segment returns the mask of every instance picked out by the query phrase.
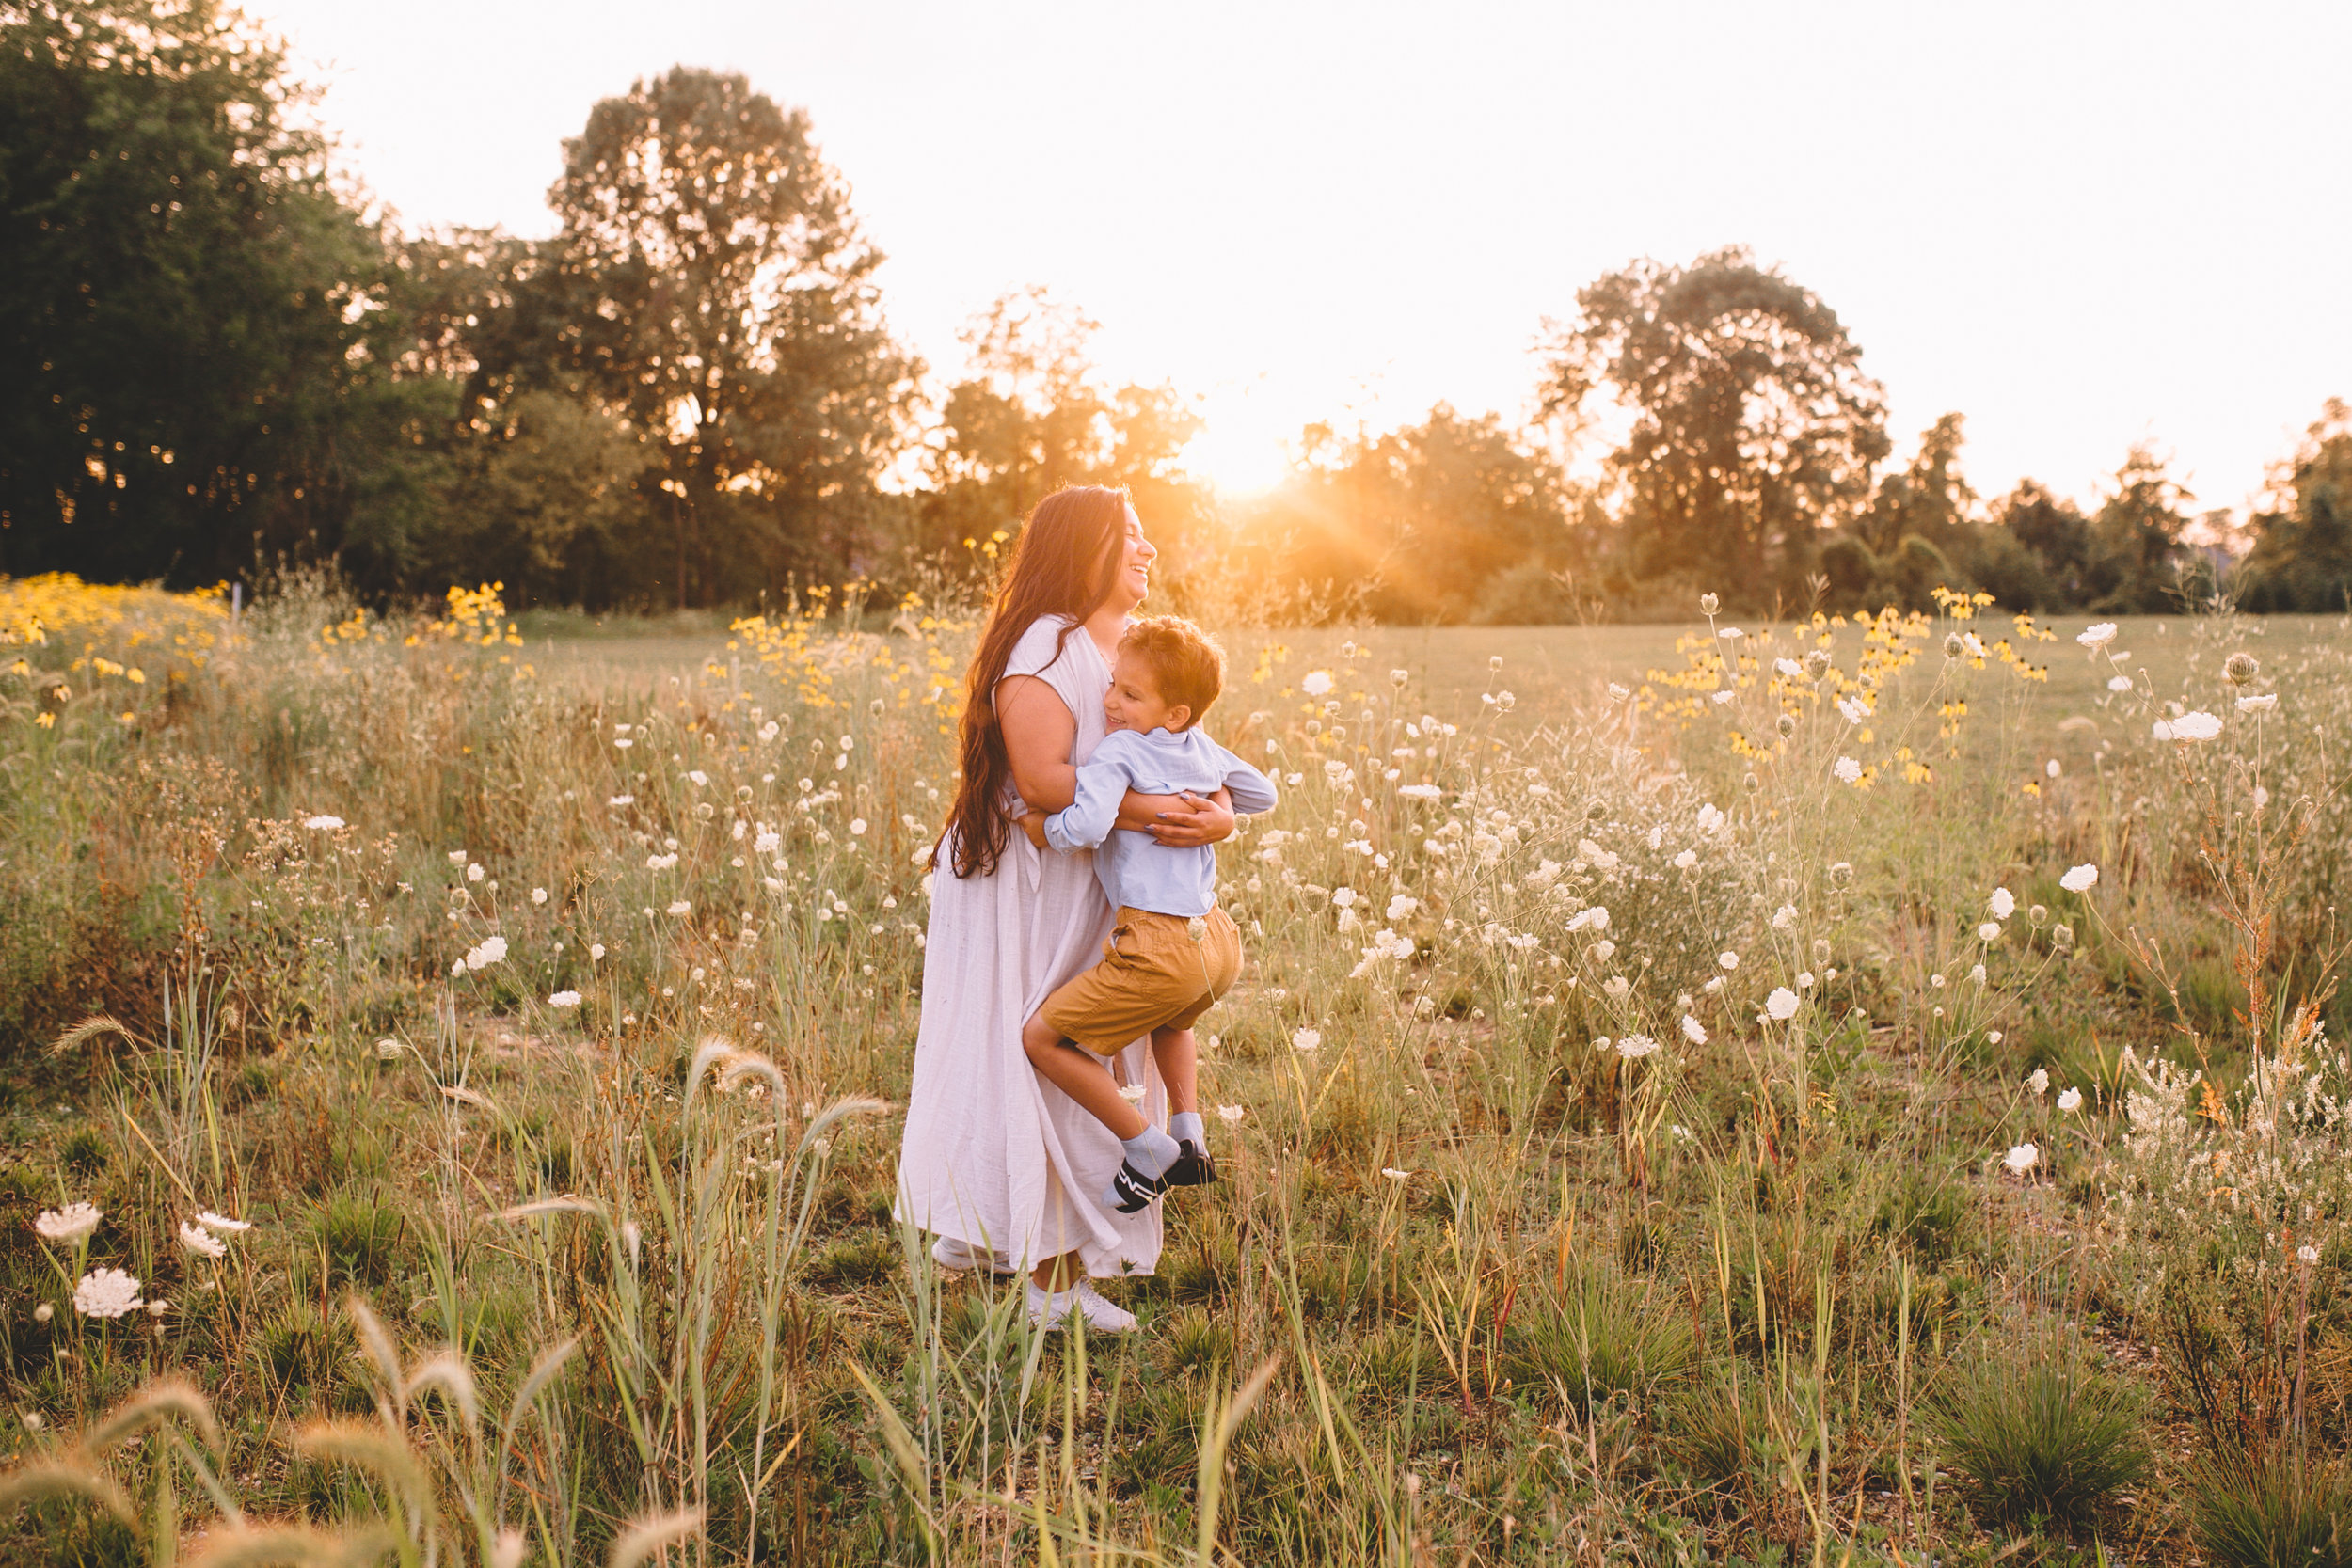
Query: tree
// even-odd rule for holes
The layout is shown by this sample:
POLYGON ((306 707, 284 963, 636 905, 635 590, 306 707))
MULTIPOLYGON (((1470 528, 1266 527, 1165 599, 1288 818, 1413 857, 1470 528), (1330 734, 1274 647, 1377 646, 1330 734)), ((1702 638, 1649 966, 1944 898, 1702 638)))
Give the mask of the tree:
POLYGON ((324 141, 294 124, 288 111, 302 100, 278 42, 214 1, 14 0, 0 8, 0 571, 72 570, 95 577, 211 580, 250 561, 255 547, 332 549, 357 499, 400 491, 404 445, 431 402, 391 388, 373 344, 383 290, 379 237, 330 187, 324 141))
POLYGON ((1961 471, 1958 459, 1963 441, 1963 417, 1956 412, 1944 414, 1921 436, 1918 452, 1904 469, 1883 480, 1868 508, 1856 519, 1855 531, 1881 556, 1893 553, 1906 535, 1915 535, 1948 554, 1970 530, 1969 511, 1978 498, 1961 471))
MULTIPOLYGON (((2032 597, 2017 593, 2014 584, 2002 602, 2021 608, 2073 608, 2087 602, 2092 592, 2092 540, 2090 524, 2073 501, 2059 498, 2028 477, 1997 505, 1992 533, 2010 541, 2029 558, 2045 586, 2032 597)), ((1997 594, 2004 592, 1998 584, 1989 584, 1997 594)))
POLYGON ((1168 385, 1108 387, 1090 361, 1091 341, 1100 325, 1039 285, 1000 295, 959 335, 971 356, 967 375, 949 388, 928 464, 934 493, 925 499, 918 547, 946 554, 1013 531, 1038 501, 1067 483, 1126 485, 1173 570, 1214 515, 1207 494, 1184 469, 1182 451, 1201 427, 1190 401, 1168 385))
POLYGON ((1354 599, 1371 616, 1391 622, 1550 620, 1565 616, 1568 600, 1555 575, 1576 559, 1565 478, 1549 453, 1515 439, 1494 414, 1466 417, 1440 403, 1419 426, 1342 439, 1325 426, 1308 432, 1306 467, 1262 503, 1243 532, 1280 544, 1279 562, 1267 566, 1328 603, 1354 599))
POLYGON ((476 543, 464 563, 479 575, 495 575, 514 588, 517 602, 544 600, 579 604, 610 601, 618 586, 612 559, 628 526, 643 521, 644 510, 633 484, 649 459, 645 445, 627 425, 552 391, 532 391, 515 401, 512 435, 492 448, 469 508, 476 543))
POLYGON ((751 587, 798 572, 834 576, 853 570, 868 540, 876 481, 894 454, 917 367, 889 339, 871 276, 882 258, 859 233, 843 182, 817 151, 805 112, 783 109, 739 76, 680 67, 595 106, 580 136, 564 142, 565 168, 548 197, 563 224, 554 266, 540 284, 560 304, 560 338, 571 366, 611 412, 649 436, 648 494, 667 521, 667 540, 637 540, 645 578, 681 605, 741 598, 751 587))
POLYGON ((1859 370, 1859 352, 1836 314, 1814 294, 1773 270, 1758 268, 1743 247, 1729 247, 1677 268, 1644 260, 1605 277, 1580 293, 1578 321, 1552 332, 1546 372, 1545 410, 1581 430, 1606 393, 1630 412, 1633 426, 1608 464, 1623 491, 1637 571, 1645 577, 1682 576, 1722 591, 1735 603, 1761 607, 1776 594, 1799 592, 1820 530, 1844 520, 1868 494, 1872 467, 1888 452, 1880 388, 1859 370))
POLYGON ((2150 613, 2176 608, 2180 591, 2181 537, 2190 519, 2180 508, 2194 496, 2169 477, 2165 460, 2148 444, 2134 445, 2115 476, 2116 491, 2090 519, 2086 607, 2099 613, 2150 613))
POLYGON ((2265 503, 2249 521, 2255 543, 2233 578, 2238 602, 2246 610, 2262 611, 2342 612, 2352 608, 2352 407, 2331 398, 2296 455, 2274 472, 2265 503))

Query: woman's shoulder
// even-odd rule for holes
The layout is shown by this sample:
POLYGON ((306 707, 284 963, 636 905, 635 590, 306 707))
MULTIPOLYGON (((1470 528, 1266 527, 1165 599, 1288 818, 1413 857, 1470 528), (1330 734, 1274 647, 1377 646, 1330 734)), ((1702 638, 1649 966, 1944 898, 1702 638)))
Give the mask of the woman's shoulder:
POLYGON ((1075 641, 1075 634, 1065 640, 1064 633, 1076 626, 1075 617, 1057 613, 1040 616, 1025 628, 1012 648, 1004 672, 1006 676, 1039 674, 1053 665, 1067 652, 1067 641, 1075 641))

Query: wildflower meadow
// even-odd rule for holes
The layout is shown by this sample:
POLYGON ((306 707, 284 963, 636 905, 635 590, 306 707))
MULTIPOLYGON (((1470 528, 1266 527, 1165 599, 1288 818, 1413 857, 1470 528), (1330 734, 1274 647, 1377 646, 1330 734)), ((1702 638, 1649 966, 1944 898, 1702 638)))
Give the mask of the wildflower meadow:
POLYGON ((1625 628, 1626 673, 1529 689, 1514 651, 1441 674, 1396 631, 1217 626, 1232 662, 1212 732, 1284 784, 1283 803, 1220 848, 1220 899, 1245 932, 1244 980, 1201 1023, 1203 1100, 1224 1180, 1171 1195, 1159 1271, 1105 1287, 1143 1325, 1116 1338, 1033 1330, 1018 1281, 945 1271, 890 1218, 930 890, 977 610, 848 587, 735 623, 691 666, 600 674, 510 617, 495 584, 452 590, 437 614, 383 616, 299 579, 259 601, 0 579, 0 1556, 63 1562, 1890 1563, 2352 1562, 2352 1070, 2342 977, 2352 623, 2227 611, 2045 626, 1976 594, 1938 594, 1936 612, 1726 621, 1709 594, 1675 628, 1625 628))

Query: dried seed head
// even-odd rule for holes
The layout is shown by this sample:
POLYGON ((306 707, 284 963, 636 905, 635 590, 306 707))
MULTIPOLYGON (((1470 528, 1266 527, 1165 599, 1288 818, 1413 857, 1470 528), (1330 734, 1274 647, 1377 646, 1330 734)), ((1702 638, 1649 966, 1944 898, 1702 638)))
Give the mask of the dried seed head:
POLYGON ((2224 665, 2224 677, 2234 686, 2242 687, 2251 684, 2260 674, 2260 662, 2254 656, 2242 651, 2231 655, 2224 665))

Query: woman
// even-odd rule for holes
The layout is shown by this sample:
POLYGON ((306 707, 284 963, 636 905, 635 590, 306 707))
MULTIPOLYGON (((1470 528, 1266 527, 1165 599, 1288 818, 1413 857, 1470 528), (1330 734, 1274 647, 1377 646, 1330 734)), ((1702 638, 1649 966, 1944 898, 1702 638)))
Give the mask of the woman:
MULTIPOLYGON (((1061 490, 1039 504, 1021 533, 968 674, 958 795, 933 860, 922 1009, 901 1158, 898 1217, 939 1235, 933 1255, 942 1264, 1029 1269, 1032 1319, 1051 1323, 1076 1310, 1097 1331, 1133 1328, 1136 1319, 1092 1291, 1088 1279, 1152 1271, 1162 1244, 1159 1208, 1119 1215, 1094 1201, 1121 1164, 1121 1146, 1099 1122, 1036 1073, 1022 1051, 1021 1024, 1050 991, 1096 960, 1114 916, 1087 855, 1039 852, 1011 823, 1020 807, 1053 814, 1074 800, 1076 769, 1106 733, 1103 706, 1113 652, 1148 587, 1153 549, 1123 489, 1086 487, 1061 490)), ((1199 845, 1228 837, 1235 821, 1227 800, 1129 794, 1119 825, 1150 830, 1166 844, 1199 845)), ((1166 1101, 1143 1039, 1114 1059, 1120 1083, 1143 1087, 1146 1117, 1162 1122, 1166 1101)))

